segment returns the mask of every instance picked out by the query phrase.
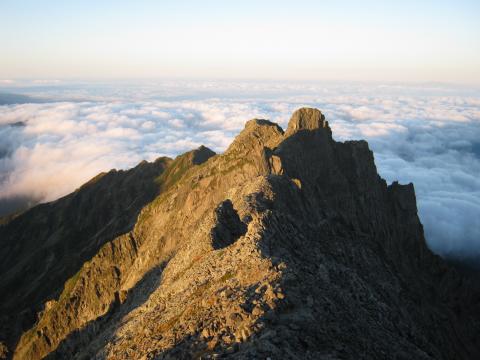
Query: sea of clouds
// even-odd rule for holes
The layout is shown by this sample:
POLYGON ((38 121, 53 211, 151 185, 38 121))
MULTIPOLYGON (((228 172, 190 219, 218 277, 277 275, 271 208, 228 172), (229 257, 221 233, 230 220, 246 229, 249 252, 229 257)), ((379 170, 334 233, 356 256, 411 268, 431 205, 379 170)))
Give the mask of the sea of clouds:
POLYGON ((251 117, 266 118, 276 122, 285 128, 292 112, 302 106, 319 107, 329 120, 336 140, 367 139, 374 153, 380 175, 388 181, 413 182, 416 190, 420 217, 424 225, 428 244, 437 254, 454 256, 480 256, 480 89, 433 84, 429 85, 265 82, 175 81, 128 83, 66 83, 53 82, 0 83, 0 122, 0 216, 32 203, 54 200, 72 191, 98 173, 112 168, 123 169, 132 167, 143 159, 152 160, 161 155, 175 156, 203 144, 218 152, 223 151, 251 117))

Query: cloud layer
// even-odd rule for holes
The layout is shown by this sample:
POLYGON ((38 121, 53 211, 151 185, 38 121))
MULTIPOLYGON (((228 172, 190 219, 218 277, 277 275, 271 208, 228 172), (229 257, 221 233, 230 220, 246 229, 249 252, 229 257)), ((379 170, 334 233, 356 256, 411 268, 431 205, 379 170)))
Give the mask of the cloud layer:
POLYGON ((331 124, 336 140, 366 138, 374 152, 379 173, 389 181, 411 182, 415 183, 421 220, 424 224, 428 243, 433 250, 443 255, 480 254, 480 92, 471 89, 434 86, 429 88, 397 85, 371 85, 267 83, 226 83, 197 82, 177 84, 144 84, 134 87, 108 86, 88 88, 84 86, 27 88, 25 95, 46 97, 67 94, 78 101, 70 101, 0 106, 0 214, 16 206, 16 200, 50 201, 67 194, 98 173, 113 168, 129 168, 143 159, 152 160, 161 155, 174 156, 203 144, 222 152, 251 117, 267 118, 285 127, 292 111, 301 106, 314 106, 322 109, 331 124))

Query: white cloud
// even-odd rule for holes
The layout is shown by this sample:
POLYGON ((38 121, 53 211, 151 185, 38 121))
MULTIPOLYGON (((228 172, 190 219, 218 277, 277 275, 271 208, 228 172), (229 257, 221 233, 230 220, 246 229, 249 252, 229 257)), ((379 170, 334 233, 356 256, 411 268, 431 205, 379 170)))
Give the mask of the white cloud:
POLYGON ((141 124, 141 128, 145 129, 146 130, 151 130, 155 128, 155 122, 148 120, 150 121, 146 121, 141 124))
POLYGON ((382 122, 370 122, 366 124, 362 123, 358 124, 357 127, 360 131, 363 136, 370 137, 385 136, 390 134, 393 132, 406 132, 407 128, 403 126, 394 123, 382 122))
MULTIPOLYGON (((186 82, 130 86, 120 89, 107 86, 101 89, 80 87, 52 88, 52 93, 41 93, 48 98, 66 92, 73 98, 96 99, 88 101, 0 106, 0 201, 17 197, 52 200, 73 190, 98 173, 113 168, 129 168, 143 159, 151 160, 162 155, 174 156, 203 144, 217 151, 223 151, 243 127, 245 122, 253 117, 270 119, 286 127, 290 114, 300 106, 314 106, 322 109, 330 123, 337 140, 366 138, 373 149, 380 174, 389 181, 411 182, 415 184, 420 214, 430 247, 440 253, 480 253, 480 179, 480 94, 477 90, 441 86, 365 85, 330 84, 186 82)), ((27 95, 35 95, 35 89, 27 95)))

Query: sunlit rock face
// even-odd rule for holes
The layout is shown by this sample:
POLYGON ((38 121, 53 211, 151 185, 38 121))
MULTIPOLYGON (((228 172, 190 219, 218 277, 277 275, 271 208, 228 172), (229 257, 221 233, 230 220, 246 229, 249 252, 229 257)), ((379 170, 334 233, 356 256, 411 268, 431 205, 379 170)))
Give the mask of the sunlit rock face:
POLYGON ((350 359, 471 359, 480 357, 478 292, 476 285, 428 250, 417 213, 414 185, 387 184, 378 174, 372 153, 366 141, 335 142, 326 118, 318 109, 302 108, 293 114, 286 130, 267 120, 252 119, 223 154, 217 155, 203 147, 175 158, 138 165, 152 170, 136 179, 135 169, 122 173, 118 181, 95 179, 67 198, 34 208, 0 228, 3 243, 2 259, 11 258, 12 265, 2 267, 1 293, 9 295, 1 300, 3 341, 9 355, 16 359, 64 358, 137 359, 217 358, 224 355, 233 358, 350 359), (38 287, 44 276, 54 279, 41 296, 27 297, 29 286, 38 287), (85 188, 93 193, 82 208, 74 200, 85 188), (92 251, 71 251, 71 230, 77 234, 75 243, 92 251), (119 223, 115 229, 103 234, 105 225, 119 223), (106 198, 111 207, 98 207, 106 198), (64 270, 74 257, 69 273, 64 270), (69 204, 72 214, 64 209, 69 204))

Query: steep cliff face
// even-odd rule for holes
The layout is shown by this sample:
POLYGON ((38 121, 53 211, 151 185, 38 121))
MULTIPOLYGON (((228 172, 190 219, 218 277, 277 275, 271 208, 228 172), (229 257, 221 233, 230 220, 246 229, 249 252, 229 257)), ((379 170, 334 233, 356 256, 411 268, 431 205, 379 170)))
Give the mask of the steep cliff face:
POLYGON ((156 197, 142 208, 133 227, 114 239, 106 239, 96 253, 67 281, 59 297, 51 296, 33 327, 22 335, 14 351, 14 358, 125 359, 206 358, 226 355, 233 358, 388 359, 470 359, 479 357, 479 292, 469 289, 469 283, 429 251, 425 244, 422 226, 418 218, 413 185, 387 184, 377 173, 372 152, 365 141, 335 142, 327 121, 319 110, 303 108, 294 113, 285 132, 277 125, 266 120, 251 119, 224 154, 214 156, 206 147, 179 157, 166 166, 156 183, 161 189, 156 197))

